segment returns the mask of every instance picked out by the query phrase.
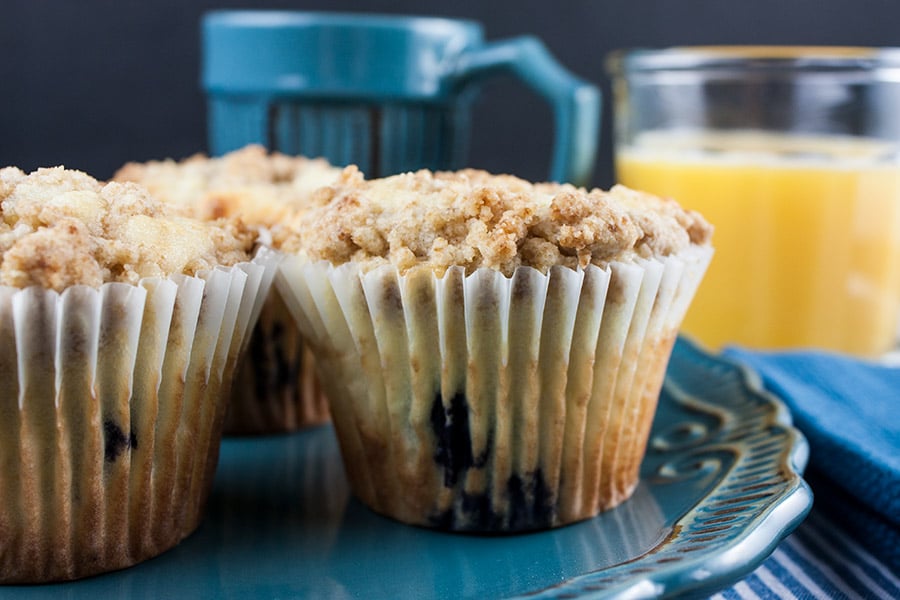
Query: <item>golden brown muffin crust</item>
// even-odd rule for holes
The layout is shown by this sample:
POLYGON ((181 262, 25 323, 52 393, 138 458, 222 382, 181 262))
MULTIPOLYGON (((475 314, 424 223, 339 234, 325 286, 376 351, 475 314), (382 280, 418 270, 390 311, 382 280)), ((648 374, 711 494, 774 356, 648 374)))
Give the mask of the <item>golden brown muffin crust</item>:
POLYGON ((113 281, 133 283, 144 277, 165 277, 178 273, 191 275, 218 265, 230 266, 248 259, 257 236, 237 220, 205 223, 185 216, 177 209, 153 199, 145 189, 133 183, 101 183, 84 173, 59 167, 43 168, 27 175, 15 166, 0 170, 0 284, 21 288, 36 285, 60 291, 71 285, 82 284, 94 287, 113 281))
POLYGON ((478 170, 433 173, 426 170, 370 181, 346 176, 335 185, 317 192, 320 205, 297 218, 295 225, 297 236, 285 242, 284 250, 303 253, 310 259, 340 264, 352 261, 367 269, 390 262, 403 271, 416 266, 427 266, 440 273, 452 266, 464 266, 468 272, 486 266, 509 275, 519 266, 531 266, 543 272, 555 264, 581 268, 591 264, 605 266, 609 261, 672 255, 693 245, 708 245, 712 229, 697 212, 685 211, 675 202, 617 186, 610 191, 586 190, 559 184, 533 184, 509 175, 494 175, 478 170))
POLYGON ((342 171, 320 158, 313 159, 300 156, 290 156, 275 152, 269 153, 260 145, 249 145, 214 159, 200 153, 181 161, 170 159, 141 163, 131 162, 120 168, 114 176, 114 181, 132 181, 144 185, 155 198, 187 208, 199 219, 214 219, 220 217, 240 216, 247 224, 274 227, 306 207, 310 197, 316 189, 334 182, 342 171))

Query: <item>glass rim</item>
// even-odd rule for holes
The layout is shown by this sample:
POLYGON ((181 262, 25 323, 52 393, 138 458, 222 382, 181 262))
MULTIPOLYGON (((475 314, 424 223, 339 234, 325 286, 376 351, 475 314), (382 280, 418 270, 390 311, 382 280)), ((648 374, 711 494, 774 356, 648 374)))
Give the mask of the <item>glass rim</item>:
POLYGON ((680 71, 730 69, 738 68, 763 71, 802 70, 872 71, 889 68, 900 68, 900 47, 812 46, 770 46, 748 45, 744 46, 681 46, 657 49, 647 48, 622 49, 611 52, 607 57, 606 69, 613 74, 666 71, 680 71))

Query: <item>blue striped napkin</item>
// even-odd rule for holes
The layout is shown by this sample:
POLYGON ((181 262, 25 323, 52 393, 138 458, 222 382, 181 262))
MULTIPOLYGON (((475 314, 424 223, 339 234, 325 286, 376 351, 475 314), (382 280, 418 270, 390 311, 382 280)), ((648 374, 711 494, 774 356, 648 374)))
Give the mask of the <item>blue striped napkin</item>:
POLYGON ((810 444, 810 462, 806 477, 814 491, 817 509, 852 533, 856 539, 890 568, 900 571, 900 368, 887 367, 841 355, 809 351, 783 352, 759 352, 730 347, 723 354, 747 365, 760 374, 767 389, 783 399, 790 408, 796 425, 807 437, 810 444))
POLYGON ((815 508, 810 515, 793 534, 780 544, 769 558, 749 575, 736 584, 712 596, 711 600, 774 600, 779 599, 804 600, 820 599, 829 600, 883 600, 900 598, 900 579, 886 566, 815 508))

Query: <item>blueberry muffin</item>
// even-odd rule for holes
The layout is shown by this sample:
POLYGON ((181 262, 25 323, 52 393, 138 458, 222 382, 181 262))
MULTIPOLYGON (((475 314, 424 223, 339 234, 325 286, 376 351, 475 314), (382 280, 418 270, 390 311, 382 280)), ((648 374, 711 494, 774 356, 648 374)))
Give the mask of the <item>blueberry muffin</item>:
MULTIPOLYGON (((284 236, 284 224, 309 207, 316 189, 337 181, 343 171, 324 160, 289 156, 275 152, 269 154, 262 146, 252 145, 217 158, 198 154, 182 161, 169 160, 127 164, 116 173, 114 180, 137 182, 147 187, 154 196, 185 209, 198 218, 206 220, 237 216, 250 225, 265 228, 269 245, 278 249, 284 236)), ((328 421, 328 404, 316 377, 312 354, 303 341, 279 294, 273 290, 251 335, 246 360, 238 367, 225 426, 225 434, 261 434, 294 430, 328 421)))
POLYGON ((133 565, 171 548, 197 527, 216 465, 227 390, 249 327, 259 312, 276 268, 268 252, 251 258, 257 235, 238 221, 203 222, 182 216, 135 184, 103 184, 81 172, 52 167, 27 174, 11 166, 0 171, 0 480, 0 583, 34 583, 78 578, 133 565))
POLYGON ((683 210, 674 202, 617 186, 609 191, 578 189, 568 185, 532 184, 521 179, 471 170, 453 173, 414 172, 372 181, 348 180, 320 192, 319 205, 298 219, 296 237, 282 244, 289 256, 280 264, 276 282, 316 354, 329 396, 346 469, 355 494, 373 510, 411 524, 461 531, 504 532, 549 528, 589 518, 622 502, 633 493, 671 349, 686 309, 711 257, 711 228, 698 213, 683 210))

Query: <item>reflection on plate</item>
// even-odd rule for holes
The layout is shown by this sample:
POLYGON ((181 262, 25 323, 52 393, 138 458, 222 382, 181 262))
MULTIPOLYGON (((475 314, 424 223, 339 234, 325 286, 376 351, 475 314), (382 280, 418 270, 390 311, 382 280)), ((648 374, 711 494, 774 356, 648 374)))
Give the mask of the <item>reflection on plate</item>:
MULTIPOLYGON (((758 391, 756 377, 681 340, 676 344, 642 472, 642 481, 630 501, 591 520, 550 531, 504 536, 479 536, 437 532, 399 524, 370 512, 350 496, 332 430, 328 426, 288 436, 225 440, 206 518, 197 533, 168 553, 130 569, 77 582, 54 585, 52 591, 70 598, 106 597, 155 598, 180 596, 196 598, 489 598, 519 596, 534 598, 601 598, 707 594, 738 579, 758 565, 803 518, 811 506, 811 491, 800 477, 808 448, 778 401, 758 391)), ((0 596, 46 595, 48 586, 0 588, 0 596)))

